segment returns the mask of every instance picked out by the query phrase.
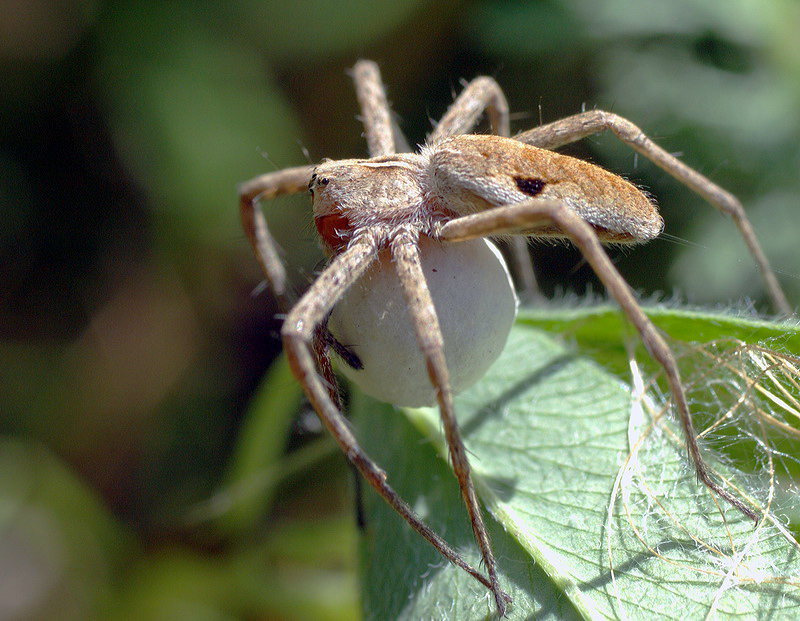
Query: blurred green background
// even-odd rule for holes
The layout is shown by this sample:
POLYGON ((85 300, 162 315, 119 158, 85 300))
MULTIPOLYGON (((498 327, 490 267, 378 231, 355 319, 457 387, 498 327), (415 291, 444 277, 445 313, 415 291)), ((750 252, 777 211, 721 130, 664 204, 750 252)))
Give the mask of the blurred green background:
MULTIPOLYGON (((238 224, 236 184, 260 173, 322 159, 366 155, 348 68, 360 57, 378 61, 402 128, 418 144, 461 87, 461 80, 489 73, 508 93, 516 131, 597 106, 630 118, 666 148, 741 198, 792 301, 800 296, 796 226, 800 183, 800 5, 794 0, 500 1, 359 0, 111 2, 68 0, 4 0, 0 25, 0 458, 0 619, 359 619, 353 510, 345 462, 301 405, 296 387, 280 363, 261 381, 279 350, 277 307, 259 286, 259 272, 238 224)), ((659 170, 604 134, 567 150, 629 177, 656 195, 672 237, 614 256, 622 272, 636 289, 714 306, 747 303, 767 311, 760 283, 733 225, 659 170)), ((264 206, 299 289, 320 265, 305 195, 264 206)), ((576 252, 540 245, 532 250, 544 292, 601 290, 576 252)))

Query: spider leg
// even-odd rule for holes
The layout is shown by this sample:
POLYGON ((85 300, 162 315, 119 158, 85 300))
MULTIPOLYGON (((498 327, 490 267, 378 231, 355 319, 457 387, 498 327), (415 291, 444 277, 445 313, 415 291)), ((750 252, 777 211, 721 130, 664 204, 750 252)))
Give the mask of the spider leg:
POLYGON ((258 261, 269 284, 284 310, 287 310, 291 303, 286 290, 286 272, 278 254, 277 246, 269 232, 265 218, 259 206, 260 198, 270 199, 283 194, 289 194, 307 191, 313 167, 303 166, 283 170, 259 176, 239 186, 240 214, 244 230, 253 248, 258 261))
POLYGON ((328 348, 333 350, 342 361, 354 370, 360 370, 365 367, 360 359, 351 348, 342 343, 332 334, 325 327, 323 331, 324 336, 324 340, 328 348))
MULTIPOLYGON (((327 318, 315 327, 311 348, 314 355, 321 380, 328 390, 328 395, 335 408, 340 412, 344 412, 338 382, 333 371, 330 354, 331 348, 341 356, 343 352, 339 348, 344 349, 334 338, 327 329, 327 318)), ((366 520, 363 499, 363 493, 362 478, 357 468, 353 463, 349 462, 350 468, 353 475, 353 485, 356 523, 359 530, 363 530, 366 525, 366 520)), ((346 355, 355 356, 345 348, 344 354, 346 355)), ((354 361, 345 359, 351 365, 354 361)))
POLYGON ((450 106, 447 111, 428 138, 428 143, 434 143, 446 137, 468 133, 473 129, 482 115, 487 113, 493 133, 506 137, 510 135, 508 103, 502 90, 493 78, 483 76, 474 79, 469 83, 450 106))
POLYGON ((480 548, 500 615, 504 616, 505 606, 511 598, 501 590, 497 575, 496 563, 472 480, 466 449, 463 443, 455 413, 449 375, 444 352, 444 344, 436 311, 425 278, 421 263, 418 244, 419 236, 416 232, 402 231, 391 241, 391 251, 396 264, 396 270, 402 286, 419 347, 425 359, 429 377, 435 389, 452 464, 469 514, 474 534, 480 548))
POLYGON ((386 97, 386 91, 381 79, 379 68, 374 61, 359 60, 352 69, 352 74, 361 111, 370 158, 397 153, 396 135, 402 139, 403 146, 407 147, 406 141, 392 120, 391 110, 386 97))
MULTIPOLYGON (((307 190, 307 186, 313 167, 297 167, 263 175, 243 184, 239 187, 240 201, 240 213, 244 229, 262 269, 283 311, 287 311, 293 302, 286 290, 286 274, 275 243, 269 232, 264 215, 259 206, 259 199, 264 198, 273 198, 279 195, 295 193, 307 190)), ((338 383, 332 368, 329 352, 331 336, 327 329, 327 317, 315 327, 312 339, 312 346, 317 364, 318 371, 327 389, 330 400, 341 410, 341 402, 338 383)), ((360 486, 357 479, 356 484, 358 525, 363 525, 363 512, 360 500, 360 486)))
POLYGON ((610 293, 618 302, 624 313, 637 329, 648 352, 662 366, 684 433, 689 455, 699 480, 715 493, 757 523, 759 517, 753 510, 718 484, 701 454, 675 357, 656 327, 642 310, 631 289, 605 252, 593 228, 561 201, 535 198, 528 201, 496 208, 450 221, 441 228, 440 238, 445 241, 461 241, 484 236, 525 231, 532 236, 531 229, 544 225, 555 225, 576 245, 610 293))
POLYGON ((282 329, 284 348, 292 370, 321 420, 351 462, 366 480, 409 525, 427 540, 448 560, 471 575, 497 595, 498 589, 496 584, 466 562, 444 540, 425 524, 387 482, 387 475, 360 447, 346 419, 331 396, 329 388, 320 376, 318 362, 314 356, 315 329, 324 321, 338 299, 366 270, 377 256, 377 242, 371 237, 365 235, 354 240, 346 251, 336 256, 289 313, 282 329))
POLYGON ((737 198, 673 156, 657 145, 643 133, 641 129, 629 121, 615 114, 598 110, 594 110, 573 116, 523 132, 514 138, 520 141, 538 147, 552 150, 602 131, 611 130, 618 138, 698 194, 714 207, 733 219, 760 271, 774 308, 780 313, 791 315, 793 311, 760 245, 751 224, 741 203, 737 198))
POLYGON ((517 292, 522 304, 534 304, 545 299, 539 288, 527 239, 522 236, 513 236, 510 240, 505 240, 509 246, 511 263, 511 272, 517 285, 517 292))
MULTIPOLYGON (((507 138, 510 134, 509 106, 502 90, 495 80, 489 77, 483 76, 472 80, 456 98, 428 138, 428 142, 432 143, 445 137, 470 132, 484 113, 488 115, 492 132, 507 138)), ((529 302, 541 297, 532 263, 527 241, 524 237, 515 237, 507 241, 509 247, 513 272, 522 296, 529 302)))

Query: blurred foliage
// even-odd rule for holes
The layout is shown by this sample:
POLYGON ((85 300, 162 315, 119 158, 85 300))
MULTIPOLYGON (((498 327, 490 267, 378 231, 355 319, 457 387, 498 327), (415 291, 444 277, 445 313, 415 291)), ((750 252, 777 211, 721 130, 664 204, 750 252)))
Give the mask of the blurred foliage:
MULTIPOLYGON (((3 529, 0 533, 0 617, 12 619, 358 618, 352 510, 345 464, 307 415, 295 420, 297 389, 279 368, 263 384, 260 379, 278 352, 276 305, 257 286, 260 275, 238 225, 235 185, 259 173, 312 161, 365 154, 348 68, 359 56, 378 60, 403 129, 418 143, 452 99, 461 79, 490 73, 505 87, 519 130, 596 106, 629 117, 664 146, 741 197, 792 301, 800 296, 793 217, 797 206, 800 120, 800 8, 794 0, 561 1, 457 0, 399 0, 379 6, 369 2, 239 0, 223 3, 176 0, 162 4, 119 0, 5 1, 0 28, 0 399, 3 529)), ((648 293, 677 291, 693 302, 724 304, 746 298, 764 309, 763 291, 733 226, 669 177, 604 135, 567 149, 627 176, 657 196, 672 236, 614 258, 632 285, 648 293)), ((299 290, 321 260, 312 233, 306 196, 265 206, 299 290)), ((599 287, 577 254, 566 248, 533 247, 544 292, 599 287)))

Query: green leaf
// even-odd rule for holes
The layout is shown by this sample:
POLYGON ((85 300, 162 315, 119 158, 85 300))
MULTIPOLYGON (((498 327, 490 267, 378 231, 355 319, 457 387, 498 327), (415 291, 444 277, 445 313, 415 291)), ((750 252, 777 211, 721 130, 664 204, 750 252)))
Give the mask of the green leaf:
MULTIPOLYGON (((699 485, 685 457, 682 437, 662 411, 658 389, 648 390, 643 400, 632 400, 629 386, 572 347, 533 327, 535 317, 527 312, 515 327, 503 355, 480 383, 458 398, 456 405, 479 493, 491 516, 489 527, 504 586, 515 600, 509 618, 688 618, 783 615, 796 608, 796 586, 800 563, 792 536, 770 515, 757 526, 699 485)), ((367 527, 361 550, 366 619, 402 618, 473 619, 490 617, 494 608, 486 590, 465 573, 448 564, 376 496, 367 493, 367 527)), ((767 435, 758 436, 766 417, 749 428, 732 404, 745 402, 755 412, 789 419, 798 388, 777 377, 780 368, 790 380, 798 373, 789 359, 776 354, 788 367, 775 363, 765 375, 732 366, 736 359, 758 363, 758 348, 727 349, 716 347, 678 349, 682 360, 694 372, 708 359, 704 380, 695 384, 687 374, 693 411, 701 409, 707 418, 713 405, 733 415, 721 434, 722 444, 746 441, 760 453, 751 457, 750 472, 735 470, 709 451, 705 454, 717 473, 758 506, 767 505, 781 520, 797 501, 775 489, 774 480, 786 472, 767 435), (737 394, 744 372, 768 389, 762 396, 751 382, 737 394)), ((395 409, 358 395, 354 400, 355 425, 364 448, 387 470, 389 481, 430 525, 477 567, 480 561, 455 481, 442 457, 446 452, 436 409, 406 411, 407 419, 395 409)), ((759 339, 781 333, 785 345, 797 346, 797 328, 719 315, 660 310, 656 321, 681 329, 681 336, 749 333, 759 339)), ((572 342, 615 343, 611 350, 624 351, 624 326, 612 309, 576 309, 562 324, 572 342)), ((538 317, 542 324, 557 321, 544 313, 538 317)), ((787 491, 798 487, 789 479, 782 480, 787 491)))
POLYGON ((285 465, 282 460, 286 442, 285 431, 300 405, 302 394, 300 386, 294 379, 285 356, 281 355, 272 365, 250 405, 221 491, 215 497, 225 507, 217 525, 223 530, 231 532, 250 532, 260 523, 268 509, 285 465))
MULTIPOLYGON (((617 306, 597 305, 571 308, 548 307, 522 310, 518 318, 519 322, 551 332, 560 334, 579 345, 581 350, 624 379, 628 379, 628 357, 626 351, 625 340, 634 334, 633 328, 626 322, 617 306)), ((800 332, 796 318, 783 322, 763 320, 749 315, 657 306, 645 308, 646 313, 659 329, 673 339, 682 342, 707 343, 724 339, 737 339, 749 343, 764 343, 791 353, 800 353, 800 332)), ((646 356, 644 348, 640 347, 640 362, 655 370, 655 363, 646 356)))

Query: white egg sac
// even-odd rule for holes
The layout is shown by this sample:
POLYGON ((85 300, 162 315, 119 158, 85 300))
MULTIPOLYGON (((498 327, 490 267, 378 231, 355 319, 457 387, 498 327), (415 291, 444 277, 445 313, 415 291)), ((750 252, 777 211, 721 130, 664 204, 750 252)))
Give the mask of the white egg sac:
MULTIPOLYGON (((440 322, 452 391, 456 394, 470 387, 481 378, 503 349, 516 314, 518 303, 507 267, 497 248, 485 239, 454 243, 441 243, 423 236, 420 241, 421 258, 424 272, 440 322)), ((383 251, 376 262, 336 305, 330 318, 329 329, 333 336, 361 360, 364 369, 356 370, 344 363, 337 365, 341 372, 371 397, 401 406, 416 407, 436 404, 436 399, 411 322, 404 295, 389 252, 383 251)))

